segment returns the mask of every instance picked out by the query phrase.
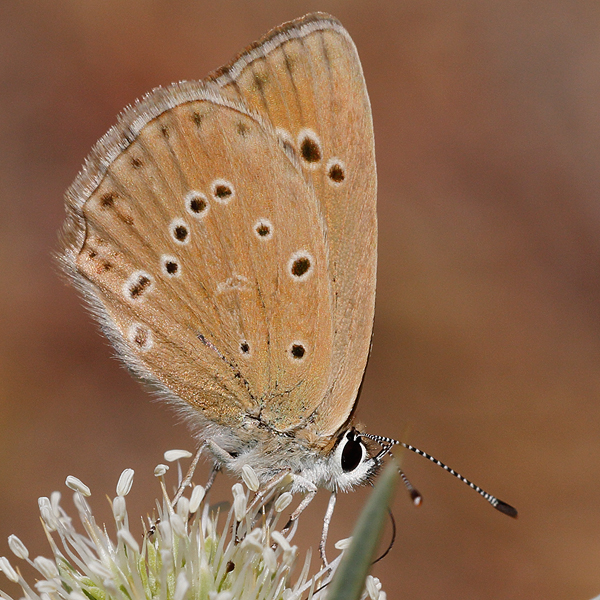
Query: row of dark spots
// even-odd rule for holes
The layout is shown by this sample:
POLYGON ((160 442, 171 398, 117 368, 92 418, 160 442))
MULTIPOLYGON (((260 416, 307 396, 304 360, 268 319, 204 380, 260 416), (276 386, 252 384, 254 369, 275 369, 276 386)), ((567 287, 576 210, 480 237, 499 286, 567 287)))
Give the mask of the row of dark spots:
MULTIPOLYGON (((305 346, 297 342, 292 344, 289 351, 292 358, 296 360, 300 360, 304 358, 306 351, 305 346)), ((248 355, 250 352, 250 344, 245 340, 240 343, 240 352, 245 355, 248 355)))
MULTIPOLYGON (((95 263, 94 268, 97 273, 101 274, 112 269, 113 266, 111 262, 105 259, 99 258, 95 263)), ((98 253, 94 248, 90 248, 87 253, 90 260, 94 261, 98 257, 98 253)))
MULTIPOLYGON (((127 289, 130 298, 137 301, 150 287, 152 282, 149 275, 143 273, 139 273, 134 279, 128 283, 127 289)), ((312 266, 310 257, 307 255, 301 255, 292 261, 290 270, 292 275, 299 279, 304 279, 309 273, 312 266)), ((164 272, 170 276, 175 276, 179 274, 180 270, 180 266, 178 261, 175 257, 167 256, 162 258, 164 272)), ((185 231, 185 235, 180 232, 179 239, 185 239, 187 236, 187 229, 182 225, 175 226, 175 234, 177 238, 177 232, 180 228, 185 231)), ((92 249, 88 255, 93 258, 96 254, 92 249)), ((247 353, 242 347, 243 353, 247 353)))
MULTIPOLYGON (((320 146, 317 140, 308 133, 305 133, 300 143, 300 152, 303 160, 311 165, 315 165, 322 160, 322 154, 320 146)), ((337 184, 341 184, 345 178, 345 171, 342 163, 334 159, 333 159, 329 166, 327 174, 332 181, 337 184)))
MULTIPOLYGON (((244 121, 240 120, 236 123, 236 130, 238 134, 242 137, 246 137, 250 131, 250 128, 244 121)), ((200 128, 205 118, 205 114, 203 114, 195 110, 191 115, 191 119, 196 127, 200 128)))
MULTIPOLYGON (((199 192, 191 191, 186 198, 186 206, 190 213, 196 216, 201 216, 208 210, 209 206, 208 201, 205 195, 199 192)), ((232 185, 223 180, 218 180, 213 183, 212 195, 217 202, 226 203, 233 197, 234 193, 232 185)))
MULTIPOLYGON (((151 279, 147 274, 140 273, 129 286, 129 294, 132 299, 139 299, 151 285, 151 279)), ((291 269, 291 274, 297 278, 305 278, 311 269, 311 262, 309 257, 305 255, 297 258, 292 262, 291 269)), ((179 264, 175 258, 171 257, 163 258, 163 265, 165 270, 168 275, 173 276, 177 275, 179 271, 179 264)), ((176 230, 182 227, 178 226, 176 230)))

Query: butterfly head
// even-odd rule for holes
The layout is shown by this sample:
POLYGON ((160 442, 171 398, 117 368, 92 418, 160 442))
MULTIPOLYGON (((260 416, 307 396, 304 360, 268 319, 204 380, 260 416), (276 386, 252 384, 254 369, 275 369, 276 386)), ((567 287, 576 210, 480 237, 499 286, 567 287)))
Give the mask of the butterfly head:
POLYGON ((368 440, 361 435, 356 429, 352 428, 342 432, 338 438, 338 442, 327 459, 327 466, 330 477, 330 487, 335 490, 348 491, 356 486, 369 481, 377 472, 381 463, 379 454, 373 455, 372 449, 367 444, 368 440))

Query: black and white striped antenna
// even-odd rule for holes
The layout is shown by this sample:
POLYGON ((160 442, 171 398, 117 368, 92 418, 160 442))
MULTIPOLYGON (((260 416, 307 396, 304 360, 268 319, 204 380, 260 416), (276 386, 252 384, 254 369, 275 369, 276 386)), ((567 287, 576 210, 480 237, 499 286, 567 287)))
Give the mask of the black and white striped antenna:
MULTIPOLYGON (((360 433, 361 436, 372 440, 376 442, 382 446, 382 451, 374 458, 379 461, 384 456, 390 452, 393 446, 397 445, 401 445, 405 448, 431 461, 467 485, 482 496, 489 504, 499 511, 513 518, 517 518, 518 513, 515 508, 490 494, 442 462, 431 455, 411 445, 387 437, 364 433, 360 433)), ((417 505, 421 503, 422 497, 418 492, 410 483, 403 472, 399 472, 409 492, 414 503, 417 505)))

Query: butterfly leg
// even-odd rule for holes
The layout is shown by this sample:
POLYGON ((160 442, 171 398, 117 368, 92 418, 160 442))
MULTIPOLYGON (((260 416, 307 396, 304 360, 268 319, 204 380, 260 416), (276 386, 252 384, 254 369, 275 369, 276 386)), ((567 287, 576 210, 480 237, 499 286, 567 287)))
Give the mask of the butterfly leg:
POLYGON ((335 492, 333 492, 330 497, 326 513, 324 519, 322 533, 320 542, 319 547, 319 551, 322 562, 324 567, 327 567, 329 563, 328 562, 326 556, 326 545, 328 534, 329 527, 336 502, 337 496, 335 492))
POLYGON ((201 455, 203 450, 203 446, 200 446, 195 455, 185 476, 180 484, 178 489, 172 501, 172 505, 175 506, 183 494, 186 487, 190 485, 192 478, 197 466, 201 455))
MULTIPOLYGON (((293 512, 284 528, 282 530, 282 534, 288 534, 294 523, 314 498, 318 490, 318 489, 313 483, 298 475, 294 475, 294 483, 300 485, 302 489, 306 490, 306 494, 298 506, 293 512)), ((287 537, 291 540, 291 535, 287 537)))
POLYGON ((220 466, 215 462, 214 461, 206 484, 205 487, 205 494, 208 494, 216 478, 217 473, 220 471, 220 466))

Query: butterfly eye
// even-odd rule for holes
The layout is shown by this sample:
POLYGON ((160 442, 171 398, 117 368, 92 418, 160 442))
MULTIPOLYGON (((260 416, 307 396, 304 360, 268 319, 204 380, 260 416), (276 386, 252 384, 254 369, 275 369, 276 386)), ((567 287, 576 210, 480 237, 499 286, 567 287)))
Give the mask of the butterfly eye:
POLYGON ((346 440, 341 457, 341 466, 343 471, 346 472, 354 471, 362 462, 365 452, 364 444, 360 440, 351 430, 346 436, 346 440))

